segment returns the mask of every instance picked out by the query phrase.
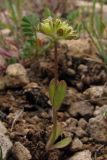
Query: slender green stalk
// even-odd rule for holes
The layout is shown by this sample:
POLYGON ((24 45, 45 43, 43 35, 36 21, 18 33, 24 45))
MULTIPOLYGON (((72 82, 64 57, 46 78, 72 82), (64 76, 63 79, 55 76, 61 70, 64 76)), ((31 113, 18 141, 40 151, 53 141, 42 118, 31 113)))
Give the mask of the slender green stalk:
POLYGON ((85 23, 83 22, 84 29, 86 30, 91 40, 91 39, 97 50, 96 47, 100 54, 103 49, 102 46, 100 45, 100 43, 97 43, 97 42, 100 42, 98 41, 96 42, 95 38, 92 36, 86 25, 85 25, 85 23), (99 46, 100 45, 100 46, 99 46))
POLYGON ((103 20, 103 12, 104 0, 101 0, 100 5, 100 13, 101 23, 103 20))
MULTIPOLYGON (((53 51, 55 51, 54 54, 54 60, 55 70, 55 74, 54 72, 55 76, 54 74, 55 80, 55 84, 57 88, 58 76, 58 57, 57 46, 57 42, 54 43, 55 50, 53 51)), ((53 106, 53 130, 56 135, 57 125, 57 112, 55 108, 57 107, 53 106)), ((55 134, 54 137, 56 136, 55 134)))
POLYGON ((91 18, 91 30, 94 31, 94 19, 95 15, 96 3, 98 1, 94 0, 93 1, 92 11, 91 18))
POLYGON ((52 136, 56 137, 57 124, 57 113, 55 109, 54 108, 53 106, 53 131, 54 135, 52 136))
POLYGON ((55 71, 55 78, 56 84, 57 86, 58 74, 58 58, 57 45, 58 45, 57 42, 54 43, 55 49, 54 53, 55 51, 54 56, 55 71))
MULTIPOLYGON (((55 69, 54 73, 55 83, 56 88, 57 88, 58 76, 58 57, 57 46, 57 42, 54 42, 54 65, 55 69)), ((57 126, 57 114, 56 107, 55 106, 51 107, 53 108, 52 111, 52 116, 53 126, 52 131, 53 135, 54 139, 53 137, 54 140, 56 136, 57 126)), ((52 146, 53 145, 51 141, 49 140, 46 146, 46 150, 49 150, 52 146)))

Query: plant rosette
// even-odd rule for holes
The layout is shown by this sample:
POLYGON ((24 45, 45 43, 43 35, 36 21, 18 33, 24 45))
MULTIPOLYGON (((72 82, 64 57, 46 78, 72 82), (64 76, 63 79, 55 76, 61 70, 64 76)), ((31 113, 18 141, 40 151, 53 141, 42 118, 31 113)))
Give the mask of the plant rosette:
POLYGON ((64 21, 59 18, 52 18, 50 17, 46 19, 38 25, 38 31, 48 36, 51 40, 56 42, 60 40, 65 40, 63 39, 67 40, 76 39, 78 38, 77 32, 76 34, 76 30, 75 32, 74 29, 69 25, 67 21, 64 21))

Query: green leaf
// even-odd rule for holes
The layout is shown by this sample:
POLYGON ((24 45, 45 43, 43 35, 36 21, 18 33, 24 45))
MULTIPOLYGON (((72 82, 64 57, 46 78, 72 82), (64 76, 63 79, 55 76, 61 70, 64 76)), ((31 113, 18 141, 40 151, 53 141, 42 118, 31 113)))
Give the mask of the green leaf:
POLYGON ((106 26, 104 22, 100 20, 102 19, 100 17, 96 15, 95 17, 95 21, 96 29, 98 33, 99 37, 100 36, 102 35, 104 31, 106 26))
POLYGON ((0 148, 0 160, 3 160, 3 155, 1 145, 0 148))
POLYGON ((53 130, 51 134, 49 139, 49 143, 51 143, 53 145, 57 139, 61 134, 62 129, 60 125, 57 124, 57 126, 56 131, 53 130))
POLYGON ((59 149, 63 148, 70 144, 71 142, 71 138, 69 137, 67 138, 65 138, 59 142, 54 145, 54 148, 59 149))
POLYGON ((66 94, 66 90, 67 86, 65 81, 62 80, 62 82, 61 80, 57 86, 56 90, 54 90, 54 95, 53 104, 53 108, 54 106, 56 110, 58 110, 63 102, 64 98, 66 94))
POLYGON ((56 88, 55 79, 52 79, 49 86, 49 95, 51 103, 53 104, 53 101, 55 93, 56 88))
POLYGON ((22 30, 25 36, 29 36, 30 37, 36 34, 36 28, 38 24, 39 20, 38 16, 34 14, 33 14, 23 17, 21 26, 22 28, 22 30))

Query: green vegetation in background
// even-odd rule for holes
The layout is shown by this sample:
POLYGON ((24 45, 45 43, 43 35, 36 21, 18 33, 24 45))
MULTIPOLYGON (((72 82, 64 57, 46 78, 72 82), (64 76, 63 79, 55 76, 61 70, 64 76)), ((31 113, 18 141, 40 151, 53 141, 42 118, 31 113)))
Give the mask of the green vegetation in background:
POLYGON ((6 20, 6 23, 1 22, 4 27, 5 25, 5 28, 9 28, 15 39, 18 43, 21 41, 21 37, 23 42, 23 37, 21 35, 21 23, 23 15, 23 12, 24 0, 4 0, 4 2, 1 7, 3 11, 4 16, 6 20), (6 9, 7 13, 5 11, 6 9))
POLYGON ((104 33, 107 25, 103 18, 103 10, 104 0, 100 0, 100 13, 96 13, 96 3, 98 2, 97 0, 93 0, 93 4, 91 12, 90 13, 90 9, 88 13, 88 8, 86 7, 82 7, 75 11, 72 11, 68 14, 67 19, 72 23, 75 25, 79 23, 80 27, 80 30, 82 34, 85 34, 85 32, 87 33, 92 41, 92 42, 95 46, 98 52, 98 57, 101 58, 104 63, 107 64, 107 43, 104 37, 104 33))

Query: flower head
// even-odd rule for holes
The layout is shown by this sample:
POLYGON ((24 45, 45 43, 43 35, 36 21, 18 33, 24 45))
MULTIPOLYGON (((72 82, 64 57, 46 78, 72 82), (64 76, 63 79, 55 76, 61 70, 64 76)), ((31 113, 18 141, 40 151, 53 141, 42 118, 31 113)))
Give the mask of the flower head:
POLYGON ((42 20, 44 21, 40 23, 38 27, 38 31, 41 32, 49 37, 54 40, 56 41, 58 40, 65 39, 69 40, 78 38, 77 37, 77 34, 74 30, 67 22, 68 21, 64 21, 59 18, 48 18, 44 20, 42 20))

